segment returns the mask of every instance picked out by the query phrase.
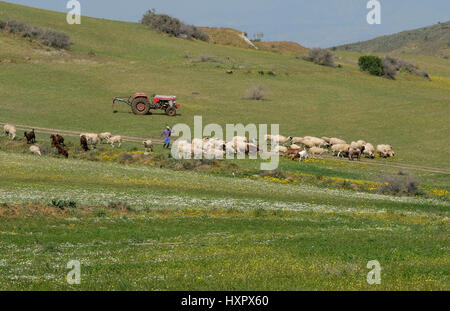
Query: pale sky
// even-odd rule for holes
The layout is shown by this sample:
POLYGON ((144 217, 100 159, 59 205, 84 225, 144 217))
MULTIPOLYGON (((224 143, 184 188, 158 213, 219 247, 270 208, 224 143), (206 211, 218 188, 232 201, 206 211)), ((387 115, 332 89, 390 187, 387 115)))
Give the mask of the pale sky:
MULTIPOLYGON (((199 26, 224 27, 230 27, 247 32, 250 38, 257 32, 264 32, 264 41, 276 41, 285 40, 297 42, 307 47, 326 47, 370 39, 378 36, 426 26, 450 20, 450 0, 379 0, 381 4, 381 25, 369 25, 366 20, 366 16, 369 11, 366 7, 368 0, 215 0, 77 0, 81 3, 82 15, 117 20, 137 22, 148 9, 154 8, 160 13, 165 13, 178 18, 187 23, 199 26)), ((67 0, 7 0, 6 2, 14 3, 62 12, 67 12, 66 6, 67 0)))

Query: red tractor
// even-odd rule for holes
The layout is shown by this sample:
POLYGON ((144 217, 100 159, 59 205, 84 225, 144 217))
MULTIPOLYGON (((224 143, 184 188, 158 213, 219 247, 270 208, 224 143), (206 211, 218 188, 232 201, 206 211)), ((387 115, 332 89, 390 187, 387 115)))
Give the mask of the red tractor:
POLYGON ((146 93, 135 93, 134 95, 129 97, 128 100, 123 99, 118 97, 113 98, 113 108, 116 101, 127 103, 131 107, 134 114, 140 115, 144 115, 149 113, 150 109, 160 109, 165 111, 168 116, 175 116, 178 108, 181 106, 176 103, 176 96, 154 95, 150 98, 148 97, 146 93))

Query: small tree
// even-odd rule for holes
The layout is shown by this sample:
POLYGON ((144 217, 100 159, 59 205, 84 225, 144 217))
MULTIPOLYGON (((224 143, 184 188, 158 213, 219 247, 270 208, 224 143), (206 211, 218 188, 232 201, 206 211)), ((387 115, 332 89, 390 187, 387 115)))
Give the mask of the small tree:
POLYGON ((367 55, 368 56, 361 56, 359 59, 358 64, 361 70, 377 76, 381 76, 384 74, 382 61, 380 57, 367 55))

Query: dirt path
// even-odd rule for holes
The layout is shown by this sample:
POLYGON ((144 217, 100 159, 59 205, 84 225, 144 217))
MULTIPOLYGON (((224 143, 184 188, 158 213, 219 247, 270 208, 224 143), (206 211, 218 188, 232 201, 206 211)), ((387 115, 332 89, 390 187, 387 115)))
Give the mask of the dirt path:
MULTIPOLYGON (((437 173, 446 174, 450 174, 450 170, 441 168, 422 166, 410 164, 392 163, 382 163, 375 161, 367 159, 361 159, 361 163, 378 166, 390 167, 395 168, 404 169, 408 169, 420 171, 437 173)), ((42 133, 53 134, 57 133, 63 135, 77 137, 83 132, 55 129, 50 128, 36 127, 24 125, 15 125, 18 130, 29 130, 32 128, 34 128, 36 132, 42 133)), ((137 137, 131 136, 121 136, 124 141, 136 142, 140 143, 144 140, 149 138, 137 137)), ((323 158, 332 159, 338 161, 348 162, 348 159, 341 159, 334 157, 330 156, 326 156, 323 158)), ((164 140, 151 138, 150 139, 155 143, 162 144, 164 140)), ((1 127, 7 123, 0 122, 1 127)))

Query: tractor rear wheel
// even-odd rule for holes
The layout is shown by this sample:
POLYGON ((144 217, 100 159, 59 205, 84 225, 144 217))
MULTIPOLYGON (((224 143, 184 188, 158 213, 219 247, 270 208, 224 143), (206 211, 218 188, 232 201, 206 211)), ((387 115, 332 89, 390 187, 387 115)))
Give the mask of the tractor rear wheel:
POLYGON ((176 114, 176 109, 172 107, 170 107, 165 110, 167 111, 165 111, 168 116, 175 116, 176 114))
POLYGON ((145 115, 149 112, 150 108, 150 103, 148 99, 144 97, 137 97, 132 101, 132 105, 131 105, 133 113, 139 115, 145 115))

